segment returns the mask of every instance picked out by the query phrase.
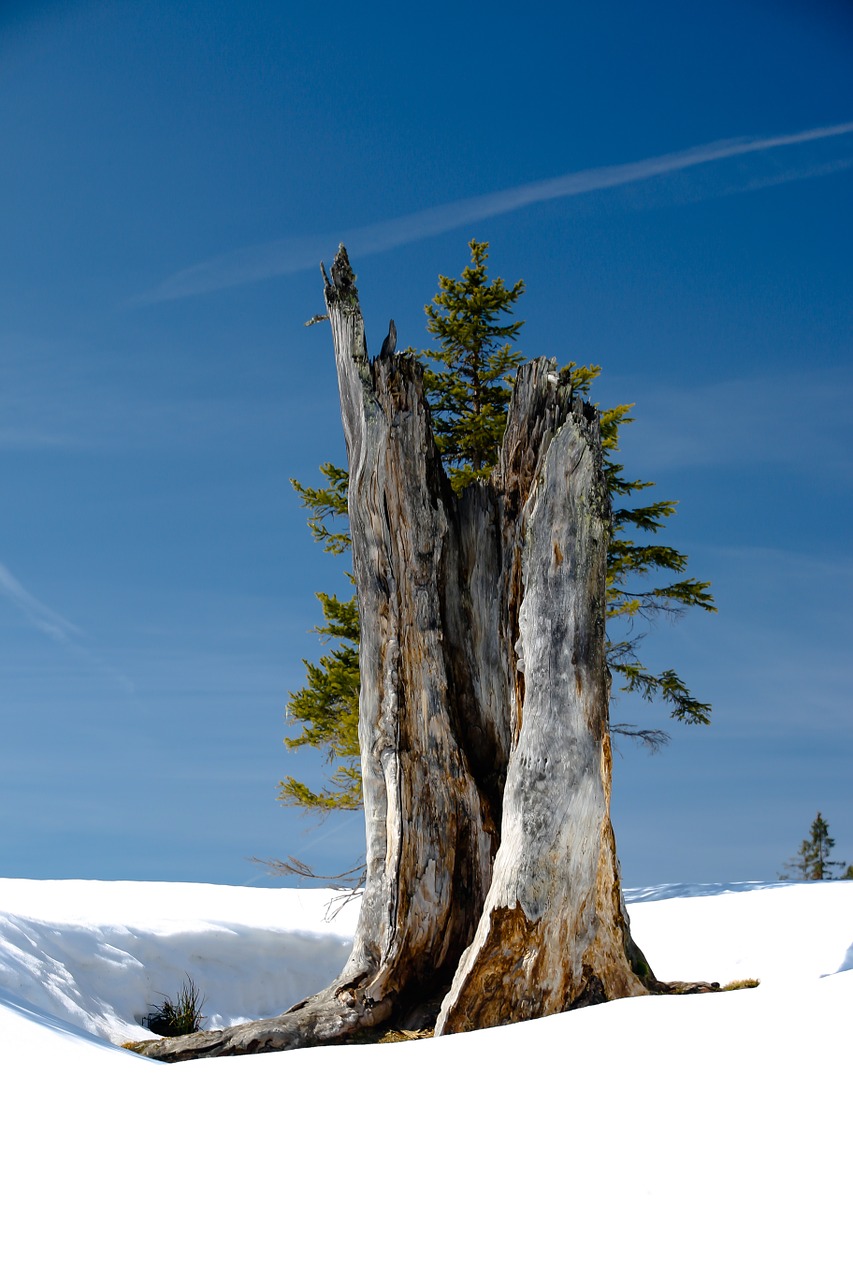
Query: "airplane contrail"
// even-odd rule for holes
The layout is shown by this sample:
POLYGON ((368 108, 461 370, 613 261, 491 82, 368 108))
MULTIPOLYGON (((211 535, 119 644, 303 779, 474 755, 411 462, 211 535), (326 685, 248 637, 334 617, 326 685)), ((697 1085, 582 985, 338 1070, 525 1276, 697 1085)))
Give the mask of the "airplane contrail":
POLYGON ((351 253, 364 257, 438 235, 453 228, 543 202, 626 185, 726 159, 821 141, 853 133, 853 121, 774 137, 729 139, 638 161, 572 172, 564 175, 442 205, 336 234, 292 237, 226 253, 177 272, 150 291, 132 300, 137 305, 179 299, 314 268, 333 242, 342 238, 351 253))
POLYGON ((0 594, 4 595, 27 619, 34 627, 58 643, 67 644, 82 633, 78 627, 45 605, 24 588, 18 579, 0 562, 0 594))
POLYGON ((19 610, 33 627, 64 648, 74 657, 120 687, 125 694, 134 695, 136 691, 133 681, 123 673, 115 669, 90 649, 81 644, 78 638, 85 636, 83 630, 50 608, 29 592, 4 564, 0 563, 0 598, 4 597, 19 610))

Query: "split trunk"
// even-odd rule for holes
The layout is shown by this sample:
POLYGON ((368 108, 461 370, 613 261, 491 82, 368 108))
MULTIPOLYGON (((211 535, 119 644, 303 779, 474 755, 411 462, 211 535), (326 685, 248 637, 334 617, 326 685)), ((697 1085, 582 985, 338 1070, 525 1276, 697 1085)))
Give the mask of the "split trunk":
POLYGON ((338 1040, 383 1023, 412 1028, 435 1024, 436 1035, 502 1024, 661 989, 630 936, 610 818, 611 763, 605 654, 605 579, 610 517, 597 414, 560 380, 553 360, 537 359, 518 370, 498 466, 489 480, 453 495, 433 438, 420 365, 407 353, 369 360, 353 272, 342 246, 326 282, 349 464, 349 512, 361 631, 360 739, 366 825, 367 877, 353 949, 341 976, 331 986, 275 1019, 139 1046, 147 1055, 167 1059, 272 1051, 338 1040))

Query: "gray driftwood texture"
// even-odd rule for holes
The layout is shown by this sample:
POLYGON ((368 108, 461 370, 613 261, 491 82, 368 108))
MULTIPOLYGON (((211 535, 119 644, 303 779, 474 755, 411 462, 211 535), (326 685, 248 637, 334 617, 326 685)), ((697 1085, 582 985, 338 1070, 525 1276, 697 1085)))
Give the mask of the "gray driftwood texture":
POLYGON ((352 953, 339 979, 328 988, 275 1019, 139 1046, 149 1056, 169 1059, 269 1051, 332 1041, 389 1021, 412 1028, 432 1023, 440 1005, 436 1034, 506 1023, 662 988, 629 936, 610 817, 610 755, 603 602, 610 514, 596 413, 559 381, 553 360, 537 359, 518 372, 499 464, 489 482, 453 495, 433 438, 419 364, 405 353, 369 360, 353 272, 342 246, 325 283, 349 462, 350 527, 361 624, 360 730, 367 847, 367 881, 352 953))

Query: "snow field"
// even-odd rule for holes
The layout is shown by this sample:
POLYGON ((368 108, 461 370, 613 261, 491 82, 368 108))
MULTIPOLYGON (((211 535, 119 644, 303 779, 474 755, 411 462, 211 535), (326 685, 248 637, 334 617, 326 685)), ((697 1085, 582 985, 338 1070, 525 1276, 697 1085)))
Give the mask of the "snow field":
POLYGON ((218 886, 41 884, 0 882, 0 1014, 5 1094, 0 1192, 8 1275, 148 1276, 180 1269, 215 1277, 256 1272, 316 1276, 636 1276, 659 1280, 705 1277, 849 1277, 849 1167, 852 1131, 848 1075, 853 997, 853 884, 790 885, 666 896, 670 888, 629 893, 634 933, 660 977, 762 978, 760 988, 716 995, 622 1001, 532 1023, 433 1041, 335 1048, 167 1066, 144 1060, 93 1037, 85 1022, 97 1002, 102 1036, 128 1025, 124 985, 150 964, 156 939, 180 979, 186 968, 207 994, 212 1014, 225 1019, 218 995, 238 989, 231 934, 272 933, 240 982, 283 963, 291 933, 310 990, 327 980, 331 941, 344 950, 347 921, 323 922, 325 891, 243 890, 218 886))

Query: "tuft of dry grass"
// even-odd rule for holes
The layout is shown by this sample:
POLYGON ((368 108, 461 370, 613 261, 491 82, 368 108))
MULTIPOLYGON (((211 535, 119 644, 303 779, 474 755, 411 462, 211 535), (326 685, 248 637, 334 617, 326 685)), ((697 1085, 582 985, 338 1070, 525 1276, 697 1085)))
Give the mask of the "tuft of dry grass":
POLYGON ((191 1034, 201 1029, 204 1018, 201 1012, 205 999, 196 985, 189 975, 185 975, 185 981, 175 999, 163 996, 163 1004, 153 1007, 146 1021, 150 1030, 161 1036, 170 1037, 191 1034))
POLYGON ((400 1042, 428 1038, 432 1038, 434 1033, 432 1028, 425 1029, 416 1031, 391 1028, 379 1037, 378 1043, 382 1044, 400 1042))

